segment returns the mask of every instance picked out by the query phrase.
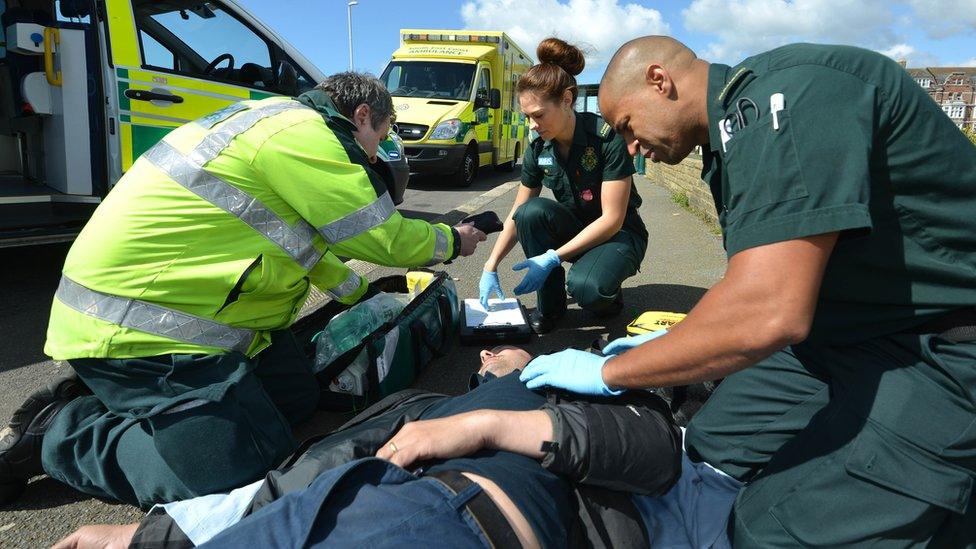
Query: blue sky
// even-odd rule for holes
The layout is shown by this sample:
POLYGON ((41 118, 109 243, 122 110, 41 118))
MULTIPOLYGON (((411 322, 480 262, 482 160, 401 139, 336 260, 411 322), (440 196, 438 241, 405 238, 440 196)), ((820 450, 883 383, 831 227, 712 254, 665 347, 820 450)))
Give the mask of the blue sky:
MULTIPOLYGON (((489 29, 506 31, 531 54, 538 40, 553 33, 588 50, 587 69, 579 79, 581 83, 597 81, 608 58, 619 45, 630 38, 647 34, 668 34, 686 43, 706 60, 733 64, 748 55, 786 43, 800 41, 850 44, 881 51, 897 59, 906 57, 910 67, 976 65, 976 0, 684 0, 680 1, 614 0, 409 0, 398 2, 387 0, 362 0, 352 8, 355 69, 378 73, 398 46, 399 28, 489 29)), ((347 6, 345 0, 289 0, 283 3, 266 0, 237 0, 280 33, 328 74, 348 68, 347 6)))

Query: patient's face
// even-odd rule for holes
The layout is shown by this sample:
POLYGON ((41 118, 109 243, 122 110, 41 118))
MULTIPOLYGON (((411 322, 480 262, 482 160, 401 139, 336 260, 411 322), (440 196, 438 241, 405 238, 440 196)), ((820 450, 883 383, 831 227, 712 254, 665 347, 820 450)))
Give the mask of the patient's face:
POLYGON ((482 350, 480 356, 482 365, 478 373, 482 375, 489 372, 498 377, 506 375, 517 369, 522 369, 532 360, 533 356, 526 351, 520 348, 512 346, 501 346, 488 350, 482 350))

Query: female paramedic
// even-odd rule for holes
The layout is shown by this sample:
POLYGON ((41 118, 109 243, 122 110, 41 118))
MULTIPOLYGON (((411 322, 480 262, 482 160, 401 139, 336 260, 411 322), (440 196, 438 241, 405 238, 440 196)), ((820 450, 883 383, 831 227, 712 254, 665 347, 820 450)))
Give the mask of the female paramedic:
POLYGON ((527 270, 524 278, 514 289, 516 296, 538 290, 538 306, 530 316, 531 327, 539 334, 549 332, 567 308, 566 288, 583 310, 602 317, 616 315, 622 308, 621 283, 635 274, 646 250, 648 233, 638 214, 641 200, 633 186, 632 175, 635 171, 626 144, 600 116, 574 111, 577 94, 576 76, 584 69, 584 57, 579 49, 556 38, 546 38, 537 47, 538 63, 519 78, 516 88, 521 110, 529 119, 531 128, 539 134, 524 153, 520 188, 511 212, 485 266, 479 286, 480 298, 484 306, 492 292, 504 298, 495 268, 519 241, 528 259, 513 266, 513 270, 527 270), (551 189, 556 200, 539 197, 543 186, 551 189), (565 261, 572 263, 567 280, 561 264, 565 261))

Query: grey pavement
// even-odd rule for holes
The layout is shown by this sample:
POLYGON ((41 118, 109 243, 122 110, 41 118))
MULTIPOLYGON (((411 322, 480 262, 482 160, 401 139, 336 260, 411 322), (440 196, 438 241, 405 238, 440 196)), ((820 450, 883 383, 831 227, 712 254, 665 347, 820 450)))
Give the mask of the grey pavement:
MULTIPOLYGON (((617 337, 625 334, 624 326, 641 312, 648 310, 688 311, 722 275, 726 264, 720 236, 713 235, 701 221, 672 202, 667 191, 638 176, 638 190, 645 201, 640 211, 650 233, 649 247, 640 272, 625 283, 625 311, 616 318, 599 320, 584 316, 571 300, 569 311, 555 332, 533 339, 525 348, 535 354, 574 346, 582 348, 598 337, 617 337)), ((8 267, 0 274, 0 373, 0 421, 5 421, 28 394, 68 368, 46 359, 42 351, 49 305, 57 282, 67 244, 26 249, 0 250, 0 261, 8 267)), ((76 492, 48 478, 37 477, 20 500, 0 510, 0 547, 40 547, 49 545, 80 526, 95 523, 119 524, 137 521, 143 514, 132 506, 103 502, 76 492)), ((413 180, 400 210, 407 216, 432 220, 445 217, 454 222, 478 205, 477 211, 494 210, 503 218, 510 211, 515 195, 511 174, 490 173, 480 177, 470 189, 445 189, 432 180, 413 180)), ((477 369, 479 348, 455 345, 447 354, 428 365, 415 383, 416 387, 451 394, 463 393, 469 374, 477 369)), ((443 269, 455 280, 460 297, 476 297, 482 267, 497 236, 492 236, 470 257, 457 260, 443 269)), ((347 419, 347 415, 322 412, 295 432, 298 438, 330 430, 347 419)), ((511 266, 524 257, 517 246, 498 269, 502 285, 509 295, 522 274, 511 272, 511 266)), ((372 280, 389 275, 402 273, 404 269, 374 268, 365 273, 372 280)), ((530 309, 535 306, 535 295, 526 295, 521 300, 530 309)))

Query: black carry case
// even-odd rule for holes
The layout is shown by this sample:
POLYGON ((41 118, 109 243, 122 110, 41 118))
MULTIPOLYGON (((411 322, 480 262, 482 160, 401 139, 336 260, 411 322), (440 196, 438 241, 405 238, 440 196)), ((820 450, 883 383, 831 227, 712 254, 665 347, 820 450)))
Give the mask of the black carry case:
MULTIPOLYGON (((335 411, 346 411, 362 409, 367 405, 411 385, 420 371, 433 359, 444 354, 456 338, 460 315, 454 282, 443 272, 437 272, 427 287, 412 300, 396 318, 363 336, 361 343, 338 357, 317 374, 321 389, 320 408, 335 411), (365 347, 368 356, 367 389, 363 396, 329 390, 330 382, 350 366, 365 347)), ((314 358, 316 349, 314 338, 331 319, 349 307, 333 300, 296 323, 292 328, 304 346, 308 356, 314 358)), ((377 290, 389 293, 408 293, 406 275, 395 275, 382 278, 370 284, 377 290)))

